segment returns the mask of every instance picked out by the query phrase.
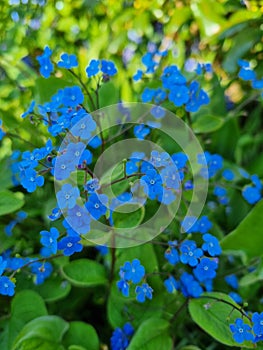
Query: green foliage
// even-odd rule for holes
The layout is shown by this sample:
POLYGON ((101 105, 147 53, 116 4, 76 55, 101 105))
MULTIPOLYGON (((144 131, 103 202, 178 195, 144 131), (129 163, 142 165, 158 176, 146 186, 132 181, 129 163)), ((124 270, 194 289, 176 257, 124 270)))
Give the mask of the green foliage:
POLYGON ((231 253, 235 252, 237 253, 241 252, 243 257, 244 255, 247 261, 248 260, 262 255, 263 247, 261 232, 262 232, 261 225, 263 219, 262 215, 263 201, 260 201, 250 212, 238 226, 235 230, 230 233, 221 240, 221 245, 225 253, 231 253))
POLYGON ((165 320, 158 318, 150 318, 143 322, 138 329, 133 338, 127 350, 149 350, 153 349, 160 350, 166 350, 172 348, 172 340, 169 334, 169 323, 165 320))
MULTIPOLYGON (((236 342, 233 340, 232 335, 229 328, 229 324, 234 323, 235 319, 241 317, 240 306, 233 301, 228 295, 222 293, 212 292, 203 294, 201 298, 195 299, 191 299, 188 306, 190 314, 194 322, 201 328, 215 339, 221 343, 230 346, 237 346, 236 342), (227 302, 228 304, 222 302, 222 300, 227 302)), ((253 344, 247 344, 244 348, 253 348, 253 344)))
POLYGON ((92 260, 84 259, 80 259, 78 260, 74 260, 67 264, 62 267, 62 271, 63 275, 72 285, 80 287, 92 287, 100 285, 104 285, 108 283, 107 282, 105 270, 103 266, 96 262, 92 260))
POLYGON ((23 193, 18 192, 14 193, 10 191, 6 190, 2 191, 0 191, 0 216, 3 215, 5 215, 16 211, 22 207, 23 207, 24 203, 24 198, 23 193))

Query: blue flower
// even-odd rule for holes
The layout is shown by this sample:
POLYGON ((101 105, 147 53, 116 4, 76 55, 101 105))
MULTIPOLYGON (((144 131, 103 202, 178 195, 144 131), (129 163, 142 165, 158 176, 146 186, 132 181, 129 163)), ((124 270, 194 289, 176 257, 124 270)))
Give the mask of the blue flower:
POLYGON ((70 256, 74 254, 76 252, 81 252, 83 248, 82 244, 81 244, 78 242, 82 239, 80 237, 76 236, 69 236, 62 238, 58 243, 58 250, 63 250, 63 254, 66 256, 70 256))
POLYGON ((213 257, 221 254, 221 247, 220 247, 218 239, 214 236, 208 233, 203 235, 203 239, 205 243, 202 245, 202 249, 205 251, 206 251, 213 257))
POLYGON ((225 169, 222 174, 223 178, 227 180, 227 181, 231 181, 233 180, 235 176, 232 170, 228 169, 225 169))
POLYGON ((72 54, 63 53, 61 56, 61 60, 57 63, 58 67, 63 68, 70 69, 74 67, 77 67, 78 65, 77 59, 76 55, 72 54))
POLYGON ((153 290, 147 283, 143 283, 141 286, 137 286, 135 290, 136 295, 136 299, 137 301, 142 303, 145 302, 146 298, 150 299, 151 301, 152 297, 152 294, 153 290))
POLYGON ((192 275, 186 272, 185 272, 181 275, 180 279, 181 287, 182 292, 185 297, 191 297, 198 298, 203 292, 203 290, 198 281, 196 281, 192 275))
POLYGON ((117 70, 114 63, 111 61, 102 60, 101 63, 101 69, 102 73, 106 74, 107 75, 112 76, 116 74, 117 72, 117 70))
POLYGON ((89 232, 90 230, 90 223, 91 219, 89 214, 85 208, 78 205, 77 205, 70 209, 69 209, 67 213, 66 220, 69 225, 76 233, 81 234, 85 234, 89 232))
POLYGON ((163 190, 162 184, 162 180, 159 174, 154 170, 148 170, 145 175, 141 177, 140 182, 141 186, 143 187, 144 191, 148 196, 151 200, 153 200, 160 194, 162 194, 163 190))
POLYGON ((151 153, 151 157, 150 160, 152 164, 156 167, 160 167, 165 166, 168 164, 168 161, 170 158, 169 154, 167 152, 163 152, 161 153, 155 150, 154 149, 151 153))
POLYGON ((251 186, 246 186, 242 191, 242 195, 246 201, 250 204, 254 204, 260 200, 261 198, 261 194, 259 190, 255 187, 251 186))
POLYGON ((203 253, 202 249, 198 248, 197 247, 195 242, 190 240, 187 240, 183 242, 180 247, 180 250, 182 254, 180 256, 180 261, 185 264, 189 264, 192 267, 196 266, 198 264, 199 260, 198 260, 203 254, 203 253))
POLYGON ((234 289, 238 289, 238 280, 236 275, 232 274, 225 277, 225 279, 226 283, 234 289))
POLYGON ((166 259, 167 259, 170 264, 174 265, 178 263, 179 261, 179 255, 177 249, 174 247, 176 246, 170 245, 170 247, 166 250, 165 255, 164 255, 166 259))
POLYGON ((66 208, 71 209, 75 206, 76 202, 80 195, 79 189, 77 187, 73 187, 71 184, 65 183, 67 184, 64 184, 59 192, 57 192, 58 207, 59 205, 60 209, 64 209, 66 208))
POLYGON ((129 296, 129 283, 123 279, 122 279, 117 282, 117 286, 119 290, 120 291, 121 291, 124 296, 127 297, 129 296))
POLYGON ((137 70, 137 72, 133 75, 133 79, 134 81, 138 81, 141 80, 141 79, 143 75, 143 71, 141 70, 137 70))
POLYGON ((179 282, 175 280, 176 279, 172 276, 169 277, 169 278, 164 281, 164 283, 165 287, 168 292, 168 293, 172 293, 176 290, 179 290, 180 286, 179 282))
POLYGON ((232 298, 232 301, 233 299, 236 303, 241 304, 243 303, 243 299, 242 298, 238 293, 234 292, 230 292, 228 295, 232 298))
POLYGON ((37 262, 33 262, 30 267, 33 274, 35 274, 35 281, 34 281, 36 285, 42 284, 45 280, 47 278, 50 276, 53 270, 53 269, 52 265, 48 262, 44 262, 36 261, 37 262))
POLYGON ((49 250, 51 254, 56 254, 57 250, 57 239, 59 236, 59 231, 54 227, 53 226, 50 230, 50 232, 48 231, 41 231, 40 234, 42 236, 40 240, 41 244, 49 250))
POLYGON ((54 175, 57 180, 63 180, 67 179, 74 170, 76 170, 76 164, 72 163, 67 154, 64 154, 55 158, 54 159, 54 166, 55 168, 54 175))
POLYGON ((87 76, 90 77, 95 76, 99 71, 100 61, 98 60, 92 59, 89 64, 89 65, 86 69, 87 76))
POLYGON ((253 336, 250 332, 251 331, 251 327, 247 324, 245 324, 243 320, 239 318, 237 318, 235 322, 235 324, 230 324, 230 329, 233 334, 233 336, 234 340, 238 343, 242 343, 245 341, 253 341, 254 337, 253 336))
POLYGON ((134 284, 140 283, 145 274, 145 270, 144 265, 143 267, 138 259, 135 259, 131 262, 125 262, 124 266, 122 267, 121 268, 121 274, 126 281, 132 281, 132 283, 136 283, 134 284))
POLYGON ((170 101, 174 103, 175 106, 179 107, 188 102, 189 98, 189 92, 188 88, 184 85, 175 85, 169 94, 168 97, 170 101))
POLYGON ((263 334, 263 312, 260 313, 256 312, 252 314, 253 330, 256 336, 262 336, 263 334))
POLYGON ((91 115, 90 115, 86 113, 85 115, 82 115, 77 118, 74 119, 75 123, 73 127, 71 128, 71 132, 74 136, 79 137, 84 140, 87 140, 92 137, 91 136, 92 130, 93 132, 96 128, 96 124, 91 115))
POLYGON ((173 65, 166 67, 163 72, 163 74, 161 78, 162 79, 163 87, 169 89, 173 89, 174 87, 175 86, 182 85, 186 84, 186 79, 181 73, 177 66, 173 65))
POLYGON ((188 160, 188 158, 186 154, 182 152, 178 152, 178 153, 173 154, 171 157, 178 170, 183 169, 185 167, 188 160))
POLYGON ((108 197, 107 196, 102 194, 98 195, 96 193, 92 193, 88 199, 88 201, 85 205, 91 216, 96 220, 98 220, 101 216, 106 214, 107 208, 105 205, 107 203, 108 199, 108 197))
POLYGON ((96 251, 97 249, 99 253, 103 256, 107 255, 109 251, 108 247, 104 245, 96 245, 95 247, 96 251))
POLYGON ((35 105, 35 101, 33 100, 30 105, 28 109, 20 116, 23 118, 24 118, 30 114, 33 113, 35 105))
POLYGON ((145 140, 144 139, 150 132, 150 128, 145 126, 146 125, 141 124, 140 125, 136 125, 134 128, 134 135, 135 135, 137 139, 141 140, 145 140))
POLYGON ((85 186, 84 184, 84 188, 88 193, 92 193, 96 191, 100 188, 99 180, 95 178, 92 179, 86 182, 85 186))
POLYGON ((193 271, 196 278, 201 282, 203 282, 208 279, 213 279, 216 275, 216 270, 218 266, 216 262, 214 260, 204 257, 206 258, 202 258, 200 262, 193 271))
POLYGON ((2 295, 13 296, 15 292, 15 284, 11 281, 9 277, 5 276, 1 276, 0 279, 0 294, 2 295))
POLYGON ((84 96, 79 86, 71 86, 73 87, 68 87, 64 88, 64 91, 62 99, 62 103, 67 107, 75 107, 83 103, 84 99, 84 96))
POLYGON ((34 192, 35 191, 37 187, 42 187, 44 184, 44 177, 42 176, 38 176, 37 172, 34 169, 28 168, 23 173, 21 177, 21 185, 30 193, 34 192))
POLYGON ((50 59, 51 53, 52 55, 52 50, 47 46, 46 46, 42 55, 36 57, 40 65, 40 74, 45 78, 49 78, 50 74, 53 72, 54 68, 54 67, 50 59))
POLYGON ((134 334, 134 329, 130 323, 126 323, 123 327, 123 329, 117 328, 114 331, 111 338, 111 350, 124 350, 128 347, 131 336, 134 334))

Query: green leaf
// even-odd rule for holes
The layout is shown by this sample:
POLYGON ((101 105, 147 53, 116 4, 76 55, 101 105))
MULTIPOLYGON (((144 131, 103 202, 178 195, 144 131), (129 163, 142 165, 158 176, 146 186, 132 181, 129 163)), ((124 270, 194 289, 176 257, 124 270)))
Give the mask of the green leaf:
POLYGON ((261 256, 263 251, 262 229, 263 223, 263 217, 262 213, 263 207, 263 200, 261 200, 249 213, 238 226, 238 227, 222 239, 220 243, 223 250, 226 254, 230 251, 241 251, 245 253, 247 258, 251 259, 255 257, 261 256))
POLYGON ((64 298, 68 295, 71 289, 71 286, 69 282, 61 280, 61 278, 57 278, 55 279, 50 279, 46 280, 43 284, 40 285, 35 287, 35 289, 43 298, 46 302, 54 302, 64 298))
POLYGON ((113 219, 114 227, 121 228, 128 228, 137 227, 143 220, 145 212, 145 208, 144 207, 140 207, 139 208, 137 204, 127 204, 120 206, 116 209, 119 211, 114 211, 112 215, 113 219), (127 208, 127 209, 125 213, 125 208, 127 208))
POLYGON ((68 328, 68 323, 61 318, 57 316, 44 316, 35 319, 30 322, 26 324, 19 334, 12 349, 13 350, 60 350, 64 349, 61 343, 62 338, 64 334, 68 328))
POLYGON ((9 337, 8 344, 10 349, 13 344, 14 340, 25 324, 32 320, 41 316, 47 315, 47 312, 45 304, 43 300, 36 292, 29 290, 25 290, 17 293, 12 301, 11 306, 11 317, 9 325, 9 337))
POLYGON ((68 347, 68 350, 88 350, 88 349, 78 345, 72 345, 68 347))
POLYGON ((10 167, 10 159, 6 158, 8 159, 2 159, 0 162, 0 180, 1 178, 0 186, 0 190, 4 190, 12 187, 13 185, 11 178, 12 177, 12 173, 10 167))
POLYGON ((92 260, 84 259, 79 259, 71 262, 62 267, 62 272, 65 278, 73 285, 80 287, 93 287, 99 285, 103 285, 107 283, 106 275, 104 267, 100 264, 92 260))
POLYGON ((223 68, 228 72, 233 74, 236 70, 238 66, 237 65, 238 59, 242 58, 260 39, 261 35, 261 31, 257 28, 247 28, 245 33, 247 34, 245 35, 244 36, 244 31, 241 31, 234 37, 233 42, 230 48, 224 58, 223 64, 223 68))
POLYGON ((0 216, 8 214, 18 210, 19 209, 24 205, 24 195, 20 192, 13 193, 13 192, 6 190, 4 191, 0 191, 0 216))
POLYGON ((116 87, 116 85, 112 82, 107 82, 100 87, 99 92, 99 108, 100 108, 112 105, 117 103, 119 99, 119 92, 116 87))
POLYGON ((167 350, 172 348, 173 341, 169 335, 169 322, 163 319, 157 318, 152 318, 143 322, 138 329, 132 339, 127 349, 128 350, 167 350))
MULTIPOLYGON (((220 343, 230 346, 236 346, 238 345, 234 340, 231 332, 229 328, 229 325, 234 323, 236 319, 241 317, 241 313, 230 305, 240 308, 240 306, 233 301, 228 295, 222 293, 214 292, 210 293, 205 293, 199 298, 190 300, 188 306, 190 314, 194 322, 207 333, 220 343), (231 304, 231 305, 224 303, 225 301, 231 304)), ((253 348, 253 344, 247 344, 243 347, 249 348, 253 348)))
POLYGON ((186 346, 185 346, 179 349, 180 350, 202 350, 198 347, 193 345, 188 345, 186 346))
POLYGON ((71 349, 72 348, 77 346, 87 350, 99 350, 100 345, 99 343, 99 339, 95 329, 90 325, 83 322, 77 321, 70 323, 69 328, 63 339, 63 344, 71 349))
POLYGON ((224 123, 224 121, 222 118, 214 116, 206 115, 198 118, 196 122, 193 123, 192 127, 195 133, 207 133, 215 131, 221 128, 221 127, 224 123))

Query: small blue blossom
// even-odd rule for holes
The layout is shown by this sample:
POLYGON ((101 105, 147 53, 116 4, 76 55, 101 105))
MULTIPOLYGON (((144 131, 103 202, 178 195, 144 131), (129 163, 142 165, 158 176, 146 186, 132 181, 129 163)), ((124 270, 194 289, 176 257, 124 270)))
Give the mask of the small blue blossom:
POLYGON ((198 298, 203 292, 203 288, 201 287, 199 282, 195 280, 195 278, 190 274, 186 272, 185 272, 181 275, 180 279, 181 287, 182 294, 186 297, 191 297, 198 298))
POLYGON ((33 169, 29 168, 25 170, 21 177, 21 185, 30 193, 34 192, 35 191, 37 187, 42 187, 44 184, 44 178, 43 176, 39 176, 35 170, 33 169))
POLYGON ((137 286, 135 290, 136 295, 136 299, 137 301, 142 303, 145 302, 146 298, 150 299, 151 301, 152 297, 153 290, 147 283, 143 283, 141 286, 137 286))
POLYGON ((54 227, 53 227, 49 230, 51 231, 41 231, 40 233, 41 237, 40 241, 43 246, 47 248, 52 254, 56 254, 57 250, 57 239, 59 236, 59 231, 54 227))
POLYGON ((36 57, 40 65, 40 74, 45 78, 49 78, 50 74, 52 73, 54 69, 54 65, 52 63, 50 59, 51 53, 52 55, 52 50, 47 46, 46 46, 42 55, 36 57))
POLYGON ((45 280, 47 278, 50 276, 53 270, 53 269, 52 265, 48 262, 43 262, 38 261, 34 262, 30 265, 31 271, 34 275, 35 273, 35 279, 34 281, 36 285, 42 284, 45 280))
POLYGON ((83 103, 84 99, 84 96, 79 86, 71 86, 73 87, 68 87, 64 88, 64 92, 62 100, 63 104, 67 107, 75 107, 83 103))
POLYGON ((216 262, 214 260, 204 257, 206 258, 202 258, 200 262, 193 271, 196 278, 201 282, 202 282, 208 279, 213 279, 216 275, 216 270, 218 266, 216 262))
POLYGON ((84 184, 84 188, 88 193, 92 193, 97 191, 100 187, 99 180, 95 178, 92 179, 86 182, 85 186, 84 184))
POLYGON ((71 229, 72 229, 78 234, 85 234, 89 232, 90 230, 90 224, 91 218, 88 212, 84 207, 77 205, 67 211, 66 219, 67 223, 71 229))
POLYGON ((57 197, 58 205, 60 209, 64 209, 66 208, 71 209, 75 206, 76 202, 80 195, 79 189, 76 187, 74 187, 70 184, 67 183, 62 186, 61 190, 57 192, 57 197))
POLYGON ((90 115, 86 113, 85 115, 81 115, 79 118, 75 118, 75 124, 71 129, 72 134, 77 137, 79 137, 84 140, 87 140, 91 138, 91 134, 96 128, 96 124, 91 115, 90 115))
POLYGON ((233 336, 234 340, 238 343, 242 343, 245 341, 253 341, 254 337, 253 336, 250 332, 251 331, 251 327, 247 324, 245 324, 243 320, 239 318, 237 318, 235 322, 235 324, 230 324, 230 329, 233 334, 233 336))
POLYGON ((78 63, 76 55, 72 54, 63 53, 61 56, 61 60, 57 63, 57 65, 59 68, 63 68, 70 69, 78 66, 78 63))
POLYGON ((0 279, 0 295, 2 295, 13 296, 15 293, 15 284, 11 281, 9 277, 5 276, 1 276, 0 279))
POLYGON ((258 202, 261 198, 261 194, 259 190, 255 187, 251 186, 246 186, 242 191, 242 195, 246 201, 250 204, 254 204, 258 202))
POLYGON ((98 60, 92 59, 89 64, 89 65, 86 69, 87 76, 90 77, 95 76, 99 71, 100 61, 98 60))
POLYGON ((233 299, 236 303, 241 304, 243 303, 243 299, 242 298, 238 293, 232 291, 228 294, 232 299, 232 301, 233 299))
POLYGON ((141 124, 140 125, 136 125, 134 128, 134 134, 138 140, 144 140, 146 136, 150 133, 150 128, 145 126, 146 125, 141 124))
POLYGON ((34 112, 35 102, 34 100, 33 100, 30 105, 28 109, 21 115, 21 118, 24 118, 34 112))
POLYGON ((117 70, 115 64, 111 61, 102 60, 101 63, 101 69, 102 73, 106 74, 107 75, 112 76, 116 74, 117 72, 117 70))
POLYGON ((263 312, 260 313, 256 312, 252 315, 253 328, 253 332, 254 332, 256 336, 262 336, 263 334, 263 312))
POLYGON ((135 259, 131 262, 125 262, 124 266, 122 267, 121 268, 121 273, 123 277, 126 281, 130 281, 135 284, 140 283, 145 274, 145 270, 144 265, 143 267, 138 259, 135 259))
POLYGON ((169 100, 174 103, 175 106, 179 107, 188 102, 189 98, 189 92, 188 88, 184 85, 176 85, 178 86, 174 86, 168 96, 169 100))
POLYGON ((179 262, 179 255, 177 249, 173 246, 169 245, 171 246, 165 251, 165 255, 164 255, 167 260, 170 264, 175 265, 179 262))
POLYGON ((111 342, 111 350, 123 350, 127 349, 128 346, 130 341, 131 336, 134 334, 134 329, 130 323, 126 323, 123 327, 123 329, 119 328, 116 328, 114 331, 110 340, 111 342))
POLYGON ((228 181, 232 181, 233 180, 235 176, 232 170, 228 169, 225 169, 222 174, 223 178, 228 181))
POLYGON ((164 281, 164 284, 166 289, 168 293, 172 293, 176 291, 177 290, 179 290, 180 286, 179 282, 175 280, 176 279, 172 276, 169 277, 169 278, 164 281))
POLYGON ((74 254, 76 252, 81 252, 83 248, 82 244, 81 244, 78 242, 82 239, 80 237, 74 236, 69 236, 62 238, 58 243, 58 250, 63 250, 63 254, 66 256, 70 256, 74 254))
POLYGON ((198 264, 199 260, 198 260, 203 254, 203 253, 202 249, 198 248, 197 247, 195 241, 187 240, 181 244, 180 249, 181 254, 180 257, 180 261, 185 264, 189 264, 192 267, 196 266, 198 264))
POLYGON ((120 292, 121 291, 123 295, 123 296, 128 297, 129 295, 129 283, 123 279, 122 279, 117 282, 117 286, 120 292))
POLYGON ((208 233, 203 235, 203 239, 205 243, 202 245, 202 249, 210 254, 212 257, 220 255, 222 250, 221 249, 218 239, 214 236, 208 233))
POLYGON ((236 275, 232 274, 225 277, 225 279, 226 283, 234 289, 238 289, 238 279, 236 275))
POLYGON ((148 170, 145 175, 141 177, 140 182, 141 186, 143 187, 144 191, 148 196, 151 200, 154 200, 158 195, 163 193, 162 180, 159 174, 154 170, 148 170))
POLYGON ((107 208, 105 204, 107 203, 108 199, 108 197, 107 196, 102 194, 98 195, 96 193, 92 193, 88 199, 88 201, 85 205, 91 216, 96 220, 97 220, 102 216, 106 214, 107 208))

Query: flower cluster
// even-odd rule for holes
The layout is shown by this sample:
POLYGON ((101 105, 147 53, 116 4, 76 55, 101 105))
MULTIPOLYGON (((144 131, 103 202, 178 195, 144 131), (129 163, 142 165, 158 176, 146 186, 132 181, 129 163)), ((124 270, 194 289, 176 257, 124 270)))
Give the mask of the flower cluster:
POLYGON ((143 283, 140 285, 138 285, 142 280, 145 276, 145 268, 143 267, 138 259, 135 259, 131 262, 127 262, 122 266, 120 270, 119 275, 121 279, 117 282, 117 286, 124 296, 129 297, 130 285, 134 284, 137 285, 135 289, 136 297, 137 301, 143 303, 147 299, 152 299, 153 290, 147 283, 143 283))
POLYGON ((260 313, 256 312, 252 314, 252 315, 250 324, 244 322, 244 320, 240 318, 235 319, 235 324, 230 324, 230 329, 233 335, 233 337, 236 342, 241 344, 245 341, 251 341, 254 343, 256 343, 263 340, 263 312, 260 313))
POLYGON ((121 328, 116 328, 113 333, 111 339, 111 350, 125 350, 128 346, 131 338, 134 333, 134 329, 130 323, 126 323, 121 330, 121 328))

